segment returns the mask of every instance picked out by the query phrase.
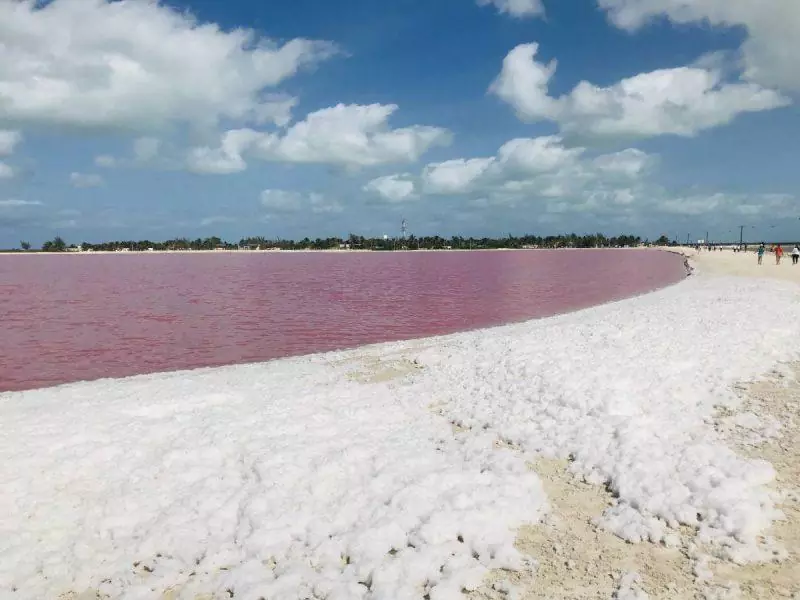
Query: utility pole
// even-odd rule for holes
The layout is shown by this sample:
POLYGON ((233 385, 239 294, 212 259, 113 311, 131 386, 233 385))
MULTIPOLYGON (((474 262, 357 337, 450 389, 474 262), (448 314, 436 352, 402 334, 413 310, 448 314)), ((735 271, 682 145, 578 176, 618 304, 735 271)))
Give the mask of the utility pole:
POLYGON ((743 231, 745 227, 744 225, 740 225, 739 227, 740 229, 740 248, 744 247, 743 246, 743 231))

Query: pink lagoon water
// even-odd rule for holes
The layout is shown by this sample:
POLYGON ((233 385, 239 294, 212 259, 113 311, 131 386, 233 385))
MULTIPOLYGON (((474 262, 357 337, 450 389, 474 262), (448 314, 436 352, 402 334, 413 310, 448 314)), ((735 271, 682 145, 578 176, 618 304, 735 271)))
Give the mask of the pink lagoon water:
POLYGON ((665 252, 640 250, 502 251, 501 252, 313 253, 235 253, 0 256, 0 391, 29 389, 82 380, 248 362, 459 331, 553 315, 651 291, 684 278, 683 259, 665 252))

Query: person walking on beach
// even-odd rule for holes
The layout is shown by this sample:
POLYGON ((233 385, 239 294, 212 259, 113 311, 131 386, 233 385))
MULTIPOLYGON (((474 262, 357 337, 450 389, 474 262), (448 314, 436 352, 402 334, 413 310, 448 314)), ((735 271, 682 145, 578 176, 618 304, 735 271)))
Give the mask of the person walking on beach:
POLYGON ((791 253, 792 259, 792 263, 793 265, 797 265, 800 260, 800 247, 796 244, 793 249, 791 253))
POLYGON ((763 257, 766 250, 765 245, 763 242, 758 248, 757 252, 758 260, 758 265, 761 265, 763 261, 763 257))
POLYGON ((780 265, 781 259, 784 253, 784 251, 781 245, 777 245, 774 250, 775 254, 776 265, 780 265))

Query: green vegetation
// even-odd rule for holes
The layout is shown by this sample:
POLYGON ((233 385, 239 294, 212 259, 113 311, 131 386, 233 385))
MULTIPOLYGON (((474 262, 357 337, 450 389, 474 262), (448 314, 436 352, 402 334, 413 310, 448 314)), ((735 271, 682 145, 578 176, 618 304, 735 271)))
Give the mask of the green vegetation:
POLYGON ((66 243, 60 236, 56 236, 52 241, 46 241, 42 246, 42 251, 47 252, 64 252, 66 249, 66 243))
MULTIPOLYGON (((600 233, 579 236, 575 234, 542 237, 533 235, 517 236, 510 235, 502 238, 480 238, 456 236, 449 238, 438 236, 428 236, 418 237, 411 235, 406 238, 369 238, 353 234, 346 238, 325 238, 294 240, 253 237, 243 238, 237 243, 226 242, 217 236, 192 240, 182 238, 158 242, 147 240, 131 241, 114 241, 94 244, 86 242, 80 245, 83 250, 106 251, 128 250, 132 251, 163 250, 192 250, 278 248, 284 250, 298 250, 309 249, 320 250, 344 247, 379 251, 429 249, 493 249, 533 247, 544 248, 595 248, 636 246, 643 242, 639 236, 625 235, 607 237, 600 233)), ((58 250, 55 244, 58 239, 46 243, 50 251, 62 251, 66 248, 62 240, 58 250)))
POLYGON ((654 243, 655 245, 660 246, 665 246, 676 245, 676 243, 671 241, 664 235, 661 235, 654 243))
POLYGON ((20 243, 20 248, 24 251, 26 251, 30 250, 31 246, 30 242, 22 241, 20 243))

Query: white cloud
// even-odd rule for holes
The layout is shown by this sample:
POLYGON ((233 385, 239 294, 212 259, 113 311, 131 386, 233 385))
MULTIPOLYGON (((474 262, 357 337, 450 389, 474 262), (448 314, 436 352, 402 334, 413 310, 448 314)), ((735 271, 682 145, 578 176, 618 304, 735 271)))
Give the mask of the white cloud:
POLYGON ((499 150, 497 156, 505 171, 516 171, 526 173, 541 173, 553 171, 574 163, 584 152, 585 148, 566 148, 561 138, 557 136, 544 136, 535 138, 518 138, 505 143, 499 150))
POLYGON ((619 27, 632 31, 638 29, 660 15, 678 24, 697 23, 725 27, 744 27, 748 33, 742 48, 743 65, 745 78, 767 86, 776 86, 783 89, 800 91, 800 73, 797 68, 797 58, 800 54, 800 3, 795 0, 598 0, 599 6, 608 11, 611 21, 619 27))
POLYGON ((512 49, 503 60, 501 72, 490 87, 490 91, 515 108, 520 118, 533 119, 555 119, 560 111, 557 101, 549 96, 548 91, 549 82, 555 72, 557 65, 555 60, 545 65, 534 60, 540 46, 535 43, 519 45, 512 49))
MULTIPOLYGON (((545 136, 537 138, 522 138, 511 140, 500 147, 493 157, 461 158, 426 165, 417 178, 405 174, 380 178, 391 181, 393 177, 413 185, 420 195, 451 196, 448 200, 468 209, 468 213, 486 218, 498 211, 514 211, 524 218, 533 215, 540 222, 569 224, 573 228, 578 222, 587 227, 625 226, 639 229, 660 227, 665 219, 703 217, 704 226, 719 229, 721 224, 742 218, 796 218, 797 198, 789 194, 683 193, 665 188, 652 177, 659 164, 658 157, 634 148, 599 155, 580 147, 567 147, 559 136, 545 136)), ((454 204, 443 204, 452 210, 454 204)))
POLYGON ((455 159, 427 165, 423 171, 422 180, 422 188, 426 193, 435 194, 456 194, 470 191, 496 160, 493 158, 474 158, 470 159, 455 159))
POLYGON ((656 158, 638 149, 630 148, 620 152, 599 156, 593 160, 593 164, 596 169, 610 175, 617 175, 632 178, 640 176, 644 174, 654 166, 656 158))
POLYGON ((7 130, 0 130, 0 156, 10 156, 14 151, 16 147, 22 140, 22 135, 19 131, 7 130))
POLYGON ((541 187, 547 181, 544 192, 555 195, 559 192, 550 179, 556 173, 567 174, 577 183, 582 175, 576 171, 577 161, 586 150, 582 148, 566 148, 560 136, 543 136, 536 138, 519 138, 508 141, 498 151, 496 156, 465 159, 461 158, 427 165, 421 174, 421 187, 425 193, 450 195, 474 192, 485 192, 491 189, 517 193, 535 183, 541 187))
POLYGON ((78 126, 123 128, 132 130, 159 129, 173 122, 213 125, 224 119, 286 123, 293 101, 284 97, 268 97, 263 92, 281 83, 305 67, 330 57, 336 50, 332 43, 297 39, 279 45, 243 29, 224 31, 215 24, 199 23, 188 14, 155 1, 55 0, 45 3, 36 0, 0 1, 0 118, 11 121, 78 126))
POLYGON ((720 71, 696 66, 657 70, 624 79, 609 87, 601 87, 582 81, 569 93, 558 98, 551 97, 547 89, 556 69, 556 63, 543 64, 535 61, 538 44, 524 44, 513 49, 506 57, 500 74, 490 87, 491 91, 514 108, 519 118, 527 121, 550 120, 558 122, 564 132, 594 136, 646 137, 668 134, 690 137, 703 130, 730 123, 739 114, 773 109, 787 105, 789 101, 777 92, 752 83, 724 83, 720 71))
POLYGON ((477 0, 478 5, 483 6, 493 5, 501 13, 507 14, 516 18, 521 18, 539 16, 544 15, 544 7, 541 0, 477 0))
POLYGON ((450 132, 441 128, 418 125, 395 129, 389 128, 388 119, 397 109, 396 105, 339 105, 308 114, 306 119, 293 125, 283 135, 246 129, 232 130, 225 133, 218 148, 200 147, 191 149, 187 162, 188 168, 193 172, 223 174, 239 172, 247 168, 245 156, 249 154, 263 160, 296 163, 313 163, 355 168, 393 163, 414 162, 433 145, 443 145, 450 142, 450 132))
POLYGON ((376 194, 385 200, 396 203, 415 198, 415 184, 410 174, 397 174, 379 177, 370 181, 362 187, 364 192, 376 194))
POLYGON ((73 187, 80 188, 84 188, 99 187, 103 185, 104 181, 102 177, 96 174, 87 174, 76 172, 72 172, 69 179, 73 187))
POLYGON ((604 215, 609 218, 644 213, 653 209, 653 199, 666 197, 662 190, 647 179, 657 163, 657 158, 637 149, 630 148, 619 152, 596 155, 581 147, 567 147, 560 136, 544 136, 536 138, 520 138, 511 140, 502 145, 493 157, 462 158, 426 165, 416 180, 407 175, 396 176, 414 185, 421 194, 458 197, 458 201, 477 210, 490 210, 498 208, 522 210, 526 207, 536 207, 537 214, 563 215, 567 214, 604 215))
POLYGON ((190 150, 187 160, 187 168, 193 172, 203 174, 227 174, 240 172, 246 169, 247 165, 242 154, 262 138, 271 136, 273 134, 265 134, 249 129, 229 130, 223 134, 219 148, 198 147, 190 150))
POLYGON ((310 113, 305 120, 292 126, 283 137, 271 136, 262 139, 258 146, 258 156, 270 160, 282 160, 287 162, 331 164, 349 167, 360 167, 401 162, 414 162, 432 146, 449 143, 451 134, 442 128, 418 125, 395 129, 389 128, 388 119, 399 108, 395 105, 339 105, 310 113))
POLYGON ((5 179, 9 179, 15 176, 15 169, 1 161, 0 162, 0 180, 5 179))

